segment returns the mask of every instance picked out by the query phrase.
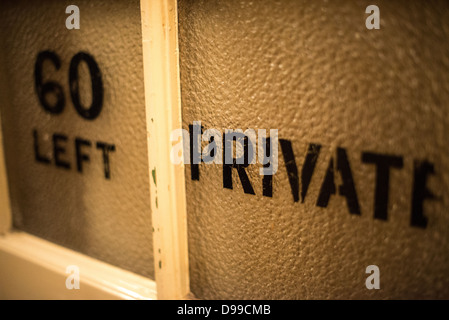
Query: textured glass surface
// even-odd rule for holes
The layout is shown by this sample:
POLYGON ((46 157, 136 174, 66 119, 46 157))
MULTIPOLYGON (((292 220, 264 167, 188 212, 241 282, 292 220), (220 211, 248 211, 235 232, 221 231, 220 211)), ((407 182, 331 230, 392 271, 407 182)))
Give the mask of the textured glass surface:
POLYGON ((2 65, 5 81, 0 85, 4 99, 1 103, 5 151, 14 223, 15 227, 101 260, 148 277, 154 277, 145 115, 140 8, 139 1, 80 1, 74 3, 67 1, 2 1, 0 5, 0 17, 2 65), (35 69, 38 54, 45 51, 53 53, 43 54, 41 90, 48 91, 44 98, 52 110, 56 109, 57 95, 47 87, 49 83, 56 82, 62 89, 65 102, 62 112, 52 113, 45 110, 38 96, 35 69), (66 28, 66 7, 75 3, 80 9, 80 30, 66 28), (99 87, 91 85, 92 74, 96 80, 101 75, 103 91, 102 107, 98 114, 85 112, 99 93, 99 87), (56 55, 60 65, 51 60, 56 55))
POLYGON ((191 290, 198 298, 284 298, 449 298, 449 149, 447 145, 449 96, 449 14, 447 1, 375 1, 380 10, 380 30, 368 30, 364 23, 369 16, 365 11, 372 1, 257 1, 179 0, 180 53, 183 121, 185 130, 194 121, 200 121, 205 129, 277 129, 284 144, 279 147, 279 171, 273 176, 272 197, 264 196, 260 165, 250 165, 245 170, 255 194, 245 193, 237 169, 232 169, 232 189, 224 187, 223 166, 199 164, 199 180, 192 180, 192 166, 187 165, 186 174, 191 290), (368 265, 377 265, 380 270, 380 290, 368 290, 365 285, 368 265), (418 219, 412 223, 413 206, 418 211, 421 203, 427 224, 418 219), (432 200, 424 190, 428 190, 437 197, 432 200), (386 160, 387 170, 378 163, 386 160), (350 189, 354 185, 357 201, 350 189), (376 169, 381 177, 376 183, 376 169), (379 199, 375 201, 376 185, 379 199))

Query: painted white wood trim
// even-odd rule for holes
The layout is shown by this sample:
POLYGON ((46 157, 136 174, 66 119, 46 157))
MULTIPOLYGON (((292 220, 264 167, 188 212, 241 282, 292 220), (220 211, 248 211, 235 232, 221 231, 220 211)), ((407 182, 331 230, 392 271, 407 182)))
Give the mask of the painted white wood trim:
POLYGON ((186 202, 184 166, 172 164, 170 160, 170 151, 173 144, 170 140, 171 131, 182 127, 180 96, 179 61, 177 14, 177 0, 141 0, 143 49, 146 112, 147 118, 147 135, 149 158, 151 205, 154 234, 154 249, 155 271, 159 299, 183 299, 189 294, 189 280, 186 211, 186 202))
MULTIPOLYGON (((3 138, 1 120, 1 115, 0 117, 0 235, 4 234, 11 230, 12 224, 12 217, 11 212, 9 192, 7 176, 4 154, 3 145, 3 138)), ((4 84, 5 80, 3 76, 3 71, 0 67, 0 85, 4 84)), ((3 97, 0 91, 0 101, 7 98, 3 97)), ((0 59, 1 64, 2 59, 0 59)))
POLYGON ((124 270, 73 251, 23 232, 12 232, 4 236, 0 236, 0 299, 156 299, 156 283, 147 278, 124 270), (69 275, 66 271, 69 265, 74 265, 78 267, 80 272, 80 289, 66 289, 66 280, 69 275))

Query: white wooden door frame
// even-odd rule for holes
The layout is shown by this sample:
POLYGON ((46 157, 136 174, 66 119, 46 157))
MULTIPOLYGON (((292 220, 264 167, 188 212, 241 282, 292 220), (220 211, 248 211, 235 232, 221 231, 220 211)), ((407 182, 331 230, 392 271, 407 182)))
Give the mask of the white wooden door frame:
POLYGON ((7 174, 4 162, 3 140, 0 144, 0 299, 182 299, 189 298, 189 283, 184 165, 172 165, 170 158, 170 132, 182 125, 180 97, 178 40, 177 35, 177 0, 141 0, 141 9, 146 113, 151 206, 154 232, 155 281, 124 270, 22 232, 12 231, 12 222, 7 183, 7 174), (70 265, 76 265, 80 271, 80 289, 66 289, 66 280, 68 276, 65 269, 70 265))
POLYGON ((185 180, 183 164, 175 165, 170 161, 170 153, 172 145, 170 135, 173 130, 182 127, 180 92, 177 10, 177 0, 141 0, 144 70, 149 162, 149 168, 151 172, 150 186, 151 198, 152 218, 154 229, 154 245, 155 273, 158 291, 158 299, 183 299, 189 294, 189 284, 187 234, 185 180))
POLYGON ((144 277, 108 264, 36 237, 23 232, 11 232, 5 236, 0 237, 0 299, 105 299, 109 300, 122 299, 157 299, 156 284, 153 280, 144 277), (69 266, 75 266, 79 271, 79 289, 67 287, 65 282, 73 273, 69 266))

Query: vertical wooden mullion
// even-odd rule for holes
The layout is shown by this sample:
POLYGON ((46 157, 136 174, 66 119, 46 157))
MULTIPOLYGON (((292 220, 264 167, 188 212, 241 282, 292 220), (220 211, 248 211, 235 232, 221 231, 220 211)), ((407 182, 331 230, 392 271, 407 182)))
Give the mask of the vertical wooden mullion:
MULTIPOLYGON (((0 235, 5 234, 11 229, 12 225, 12 218, 10 204, 9 192, 7 176, 4 153, 2 128, 1 115, 0 117, 0 235)), ((5 73, 2 66, 0 66, 0 86, 6 89, 6 80, 5 73)), ((0 100, 3 103, 7 103, 8 100, 6 96, 2 96, 6 94, 6 90, 0 90, 0 100)), ((0 51, 0 64, 3 61, 2 56, 0 51)))
POLYGON ((187 238, 186 207, 184 165, 173 165, 170 160, 170 151, 173 144, 170 140, 170 135, 173 130, 182 127, 180 96, 179 69, 179 56, 177 36, 177 7, 176 0, 141 0, 143 51, 147 134, 152 218, 154 231, 154 246, 155 274, 157 285, 158 299, 183 299, 189 294, 189 284, 187 238))

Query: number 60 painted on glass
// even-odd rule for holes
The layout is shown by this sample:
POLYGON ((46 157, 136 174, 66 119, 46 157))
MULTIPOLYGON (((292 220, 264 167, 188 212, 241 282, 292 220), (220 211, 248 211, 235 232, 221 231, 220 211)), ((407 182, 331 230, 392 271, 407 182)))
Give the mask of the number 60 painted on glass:
MULTIPOLYGON (((85 119, 92 120, 98 117, 102 109, 103 101, 103 86, 101 74, 98 65, 94 59, 90 54, 83 52, 78 52, 71 60, 69 70, 69 86, 71 99, 78 114, 85 119), (81 103, 79 89, 79 77, 78 70, 79 64, 83 61, 86 63, 89 69, 92 91, 92 101, 90 107, 84 107, 81 103)), ((38 54, 36 61, 34 73, 35 79, 35 86, 40 103, 46 111, 55 114, 59 114, 64 110, 65 104, 65 98, 63 88, 59 83, 52 81, 43 82, 42 71, 44 62, 47 60, 51 62, 58 71, 61 66, 61 61, 58 55, 51 51, 43 51, 38 54), (56 98, 56 102, 52 104, 45 97, 52 93, 56 98)))

